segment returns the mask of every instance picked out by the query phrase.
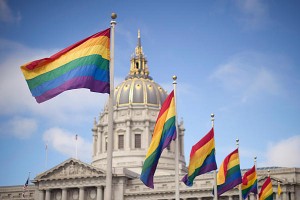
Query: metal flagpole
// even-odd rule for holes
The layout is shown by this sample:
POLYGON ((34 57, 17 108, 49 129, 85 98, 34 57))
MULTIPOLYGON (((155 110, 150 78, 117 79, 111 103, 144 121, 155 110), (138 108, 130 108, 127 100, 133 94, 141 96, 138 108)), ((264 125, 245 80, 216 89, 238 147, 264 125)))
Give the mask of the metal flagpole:
POLYGON ((105 200, 111 200, 112 198, 112 162, 113 142, 113 110, 114 90, 114 31, 116 23, 115 19, 117 18, 117 14, 116 13, 112 13, 111 18, 112 19, 110 23, 111 24, 110 41, 110 90, 108 108, 108 131, 107 158, 107 162, 106 181, 105 196, 105 200))
MULTIPOLYGON (((257 157, 255 155, 254 160, 255 171, 257 175, 257 165, 256 167, 257 163, 256 165, 257 161, 257 157)), ((258 200, 259 199, 259 195, 258 184, 258 178, 257 180, 257 192, 256 199, 258 200)))
POLYGON ((45 150, 46 157, 45 162, 45 169, 47 169, 48 155, 48 143, 46 143, 45 150))
MULTIPOLYGON (((243 184, 239 184, 239 200, 242 200, 242 187, 241 189, 242 185, 243 184)), ((239 150, 239 140, 237 137, 236 141, 236 145, 237 145, 239 160, 240 159, 239 150)))
POLYGON ((177 112, 176 95, 176 89, 177 81, 176 83, 177 78, 178 77, 174 75, 173 78, 174 95, 175 109, 176 116, 175 119, 176 135, 175 144, 175 199, 177 200, 181 199, 178 197, 180 196, 179 187, 179 136, 177 120, 177 112))
MULTIPOLYGON (((214 181, 214 200, 218 200, 217 189, 217 174, 216 170, 213 171, 214 181)), ((215 120, 214 115, 213 113, 211 114, 212 128, 214 128, 214 118, 215 120)), ((215 153, 216 155, 216 152, 215 153)))
POLYGON ((78 144, 77 146, 78 135, 76 134, 75 138, 76 152, 75 158, 78 159, 78 144))

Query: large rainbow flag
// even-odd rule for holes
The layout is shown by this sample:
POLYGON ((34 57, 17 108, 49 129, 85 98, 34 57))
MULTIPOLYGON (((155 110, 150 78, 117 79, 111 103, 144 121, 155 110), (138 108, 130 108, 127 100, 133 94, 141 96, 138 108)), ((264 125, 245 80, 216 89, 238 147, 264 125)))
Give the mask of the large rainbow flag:
POLYGON ((217 175, 217 188, 218 196, 219 196, 225 192, 233 188, 237 185, 241 183, 242 181, 240 166, 238 149, 236 149, 226 157, 221 165, 217 175))
POLYGON ((154 174, 160 157, 163 150, 165 148, 171 143, 171 140, 176 138, 176 111, 174 95, 174 91, 172 91, 166 99, 163 104, 159 113, 154 130, 151 143, 149 148, 143 165, 141 174, 140 179, 145 185, 151 188, 154 188, 153 179, 154 174))
POLYGON ((272 183, 270 177, 268 177, 264 183, 261 188, 261 190, 259 194, 259 200, 273 200, 273 190, 272 183))
POLYGON ((191 186, 193 185, 193 181, 195 178, 197 176, 217 169, 217 165, 215 159, 215 148, 214 133, 214 129, 212 128, 203 138, 192 147, 190 154, 190 162, 188 168, 188 174, 185 175, 182 179, 182 180, 187 186, 191 186))
POLYGON ((22 66, 21 69, 27 82, 29 88, 32 94, 36 98, 36 102, 40 103, 48 100, 67 90, 82 88, 86 88, 93 92, 106 93, 110 93, 109 76, 110 46, 110 28, 95 34, 72 45, 64 49, 48 58, 45 58, 33 61, 22 66))
POLYGON ((255 194, 257 194, 258 193, 257 188, 257 175, 256 170, 254 165, 253 167, 244 174, 242 181, 242 187, 241 185, 243 199, 246 199, 251 192, 255 194))

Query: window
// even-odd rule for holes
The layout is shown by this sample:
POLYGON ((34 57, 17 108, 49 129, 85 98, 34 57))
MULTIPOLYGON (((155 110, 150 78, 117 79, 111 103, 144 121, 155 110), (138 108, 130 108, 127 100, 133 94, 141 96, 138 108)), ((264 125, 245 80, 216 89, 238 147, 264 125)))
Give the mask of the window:
POLYGON ((124 149, 124 135, 118 135, 118 149, 124 149))
POLYGON ((141 148, 141 134, 135 134, 135 148, 141 148))

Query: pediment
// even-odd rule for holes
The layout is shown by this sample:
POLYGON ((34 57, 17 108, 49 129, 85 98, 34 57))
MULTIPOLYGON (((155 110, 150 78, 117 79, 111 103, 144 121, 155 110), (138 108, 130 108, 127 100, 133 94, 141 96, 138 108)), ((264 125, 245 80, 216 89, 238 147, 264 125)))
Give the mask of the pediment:
MULTIPOLYGON (((286 183, 286 180, 280 178, 274 177, 271 175, 270 178, 272 182, 273 186, 274 185, 276 184, 277 186, 277 182, 284 183, 286 183)), ((262 184, 263 184, 268 177, 266 174, 265 176, 263 176, 259 178, 258 177, 258 182, 262 184)))
POLYGON ((92 177, 96 177, 105 176, 105 172, 104 171, 76 159, 71 158, 47 171, 44 172, 39 175, 35 178, 36 181, 43 180, 57 180, 62 179, 77 178, 92 177))

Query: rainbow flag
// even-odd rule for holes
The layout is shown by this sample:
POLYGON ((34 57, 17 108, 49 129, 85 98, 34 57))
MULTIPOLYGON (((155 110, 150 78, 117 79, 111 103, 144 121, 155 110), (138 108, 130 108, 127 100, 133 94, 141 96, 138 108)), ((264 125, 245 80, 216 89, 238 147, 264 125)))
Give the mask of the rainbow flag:
POLYGON ((166 99, 163 104, 159 113, 154 130, 151 143, 149 148, 143 165, 141 174, 140 179, 145 185, 151 188, 154 188, 153 179, 154 174, 161 154, 164 148, 166 148, 171 142, 171 140, 176 138, 176 127, 175 123, 176 119, 176 111, 174 95, 174 91, 172 91, 166 99))
POLYGON ((256 170, 254 165, 253 167, 244 174, 242 181, 242 187, 241 185, 243 199, 246 199, 250 193, 251 192, 255 194, 257 194, 258 193, 257 188, 257 175, 256 170))
POLYGON ((270 177, 268 177, 264 183, 261 188, 261 190, 259 194, 259 200, 273 200, 273 190, 272 183, 270 177))
POLYGON ((106 93, 110 93, 109 76, 110 46, 110 28, 95 34, 72 45, 64 49, 48 58, 45 58, 33 61, 22 66, 21 69, 27 82, 29 88, 38 103, 46 101, 54 97, 67 90, 82 88, 86 88, 93 92, 106 93))
POLYGON ((217 174, 217 188, 218 196, 219 196, 225 192, 233 188, 237 185, 241 183, 242 181, 240 166, 238 149, 236 149, 226 157, 221 165, 219 170, 217 174))
POLYGON ((182 180, 187 186, 191 186, 193 185, 193 181, 195 178, 197 176, 217 169, 217 165, 215 159, 215 148, 214 133, 214 129, 212 128, 203 138, 192 147, 190 154, 190 162, 188 168, 188 174, 185 175, 182 179, 182 180))

